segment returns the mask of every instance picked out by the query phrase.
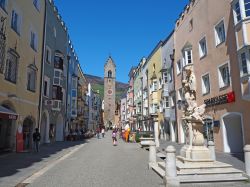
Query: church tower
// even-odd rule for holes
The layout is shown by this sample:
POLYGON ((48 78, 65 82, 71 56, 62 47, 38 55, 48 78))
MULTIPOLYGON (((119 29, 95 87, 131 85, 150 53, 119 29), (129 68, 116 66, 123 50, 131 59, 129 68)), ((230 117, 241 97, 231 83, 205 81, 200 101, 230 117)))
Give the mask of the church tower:
POLYGON ((119 124, 115 124, 115 109, 116 111, 115 101, 116 89, 115 91, 116 75, 116 66, 113 60, 110 56, 104 66, 104 125, 107 127, 112 127, 113 125, 117 125, 119 124))

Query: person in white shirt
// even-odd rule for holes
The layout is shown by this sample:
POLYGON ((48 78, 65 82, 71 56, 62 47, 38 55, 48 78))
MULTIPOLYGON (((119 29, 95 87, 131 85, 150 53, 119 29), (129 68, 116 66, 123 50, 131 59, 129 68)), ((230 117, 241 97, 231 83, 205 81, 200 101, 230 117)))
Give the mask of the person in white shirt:
POLYGON ((105 132, 104 128, 102 128, 101 132, 102 134, 103 139, 104 138, 105 132))

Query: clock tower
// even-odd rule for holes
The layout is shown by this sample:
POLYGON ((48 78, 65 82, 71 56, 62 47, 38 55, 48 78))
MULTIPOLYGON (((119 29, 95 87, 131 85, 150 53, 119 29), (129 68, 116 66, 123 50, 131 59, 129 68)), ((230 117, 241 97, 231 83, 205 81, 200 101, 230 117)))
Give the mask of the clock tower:
POLYGON ((104 66, 104 123, 105 127, 111 127, 119 124, 115 124, 115 101, 116 89, 115 91, 116 75, 116 66, 113 60, 110 56, 104 66))

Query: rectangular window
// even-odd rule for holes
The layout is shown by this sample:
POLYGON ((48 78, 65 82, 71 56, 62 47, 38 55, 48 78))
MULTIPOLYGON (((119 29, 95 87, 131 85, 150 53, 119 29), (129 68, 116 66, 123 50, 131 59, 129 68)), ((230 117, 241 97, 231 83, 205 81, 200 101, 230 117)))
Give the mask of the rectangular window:
POLYGON ((27 90, 34 92, 35 92, 36 88, 36 71, 34 69, 30 68, 28 68, 27 77, 27 90))
POLYGON ((31 36, 30 41, 30 47, 35 51, 37 51, 37 44, 36 40, 37 42, 37 37, 35 32, 31 31, 31 35, 29 36, 31 36))
POLYGON ((157 81, 153 81, 153 84, 152 91, 157 91, 157 81))
POLYGON ((216 42, 216 46, 224 42, 225 42, 225 32, 224 21, 222 21, 217 25, 215 27, 215 34, 216 42))
POLYGON ((156 103, 152 105, 153 109, 152 107, 152 113, 157 113, 157 109, 158 105, 156 103))
POLYGON ((76 97, 77 96, 76 91, 74 88, 71 93, 72 97, 76 97))
POLYGON ((40 11, 40 0, 33 0, 33 4, 38 11, 40 11))
POLYGON ((16 83, 17 79, 18 68, 18 64, 19 56, 16 55, 16 52, 10 52, 9 51, 7 60, 6 64, 5 75, 5 79, 13 83, 16 83))
POLYGON ((246 55, 247 54, 243 53, 241 55, 241 62, 242 70, 243 74, 248 74, 247 62, 246 55))
POLYGON ((50 64, 51 62, 51 50, 47 45, 46 47, 46 62, 50 64))
POLYGON ((0 0, 0 7, 4 10, 6 10, 6 0, 0 0))
POLYGON ((12 10, 12 16, 11 23, 11 27, 19 36, 20 34, 20 17, 16 11, 14 10, 12 10))
POLYGON ((204 95, 210 93, 210 81, 209 74, 205 74, 207 75, 202 76, 202 94, 204 95))
POLYGON ((48 77, 44 77, 44 88, 43 92, 44 96, 49 97, 50 83, 50 79, 48 77))
POLYGON ((169 108, 169 97, 165 97, 164 100, 164 106, 165 108, 169 108))
POLYGON ((163 74, 163 80, 165 84, 168 83, 168 74, 169 73, 165 72, 163 74))
POLYGON ((54 70, 54 80, 53 84, 55 85, 62 86, 63 81, 62 74, 60 70, 54 70))
POLYGON ((236 2, 234 6, 234 10, 236 19, 237 22, 241 21, 242 17, 241 19, 241 12, 239 2, 236 2))
POLYGON ((207 48, 206 43, 206 39, 204 36, 204 38, 200 40, 199 45, 199 50, 200 58, 201 58, 207 55, 207 48))
POLYGON ((219 68, 219 78, 220 88, 222 88, 226 87, 230 85, 230 77, 228 64, 226 64, 224 65, 219 68))
POLYGON ((190 49, 186 50, 184 52, 184 66, 190 64, 192 64, 192 50, 190 49))
POLYGON ((250 15, 250 0, 244 0, 245 7, 245 11, 246 17, 249 17, 250 15))
POLYGON ((177 75, 179 75, 180 74, 182 70, 181 62, 182 61, 178 60, 177 65, 177 75))

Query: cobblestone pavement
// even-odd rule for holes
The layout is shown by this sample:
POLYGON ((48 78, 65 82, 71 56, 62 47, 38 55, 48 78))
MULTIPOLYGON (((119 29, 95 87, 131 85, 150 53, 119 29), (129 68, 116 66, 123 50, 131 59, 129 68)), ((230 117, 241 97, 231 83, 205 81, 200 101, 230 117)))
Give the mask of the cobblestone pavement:
MULTIPOLYGON (((82 142, 62 142, 44 146, 42 146, 40 153, 25 153, 17 154, 13 153, 5 155, 0 155, 0 187, 12 187, 21 182, 27 182, 29 187, 64 187, 73 186, 88 187, 142 187, 161 187, 165 186, 162 179, 154 172, 147 168, 148 158, 148 152, 140 148, 138 144, 129 143, 125 143, 121 140, 119 140, 118 146, 113 146, 111 140, 111 135, 109 132, 104 139, 100 139, 92 138, 88 143, 82 142)), ((237 187, 246 186, 250 187, 250 183, 222 183, 218 184, 212 183, 207 184, 183 184, 180 186, 189 187, 215 187, 228 186, 237 187)), ((230 155, 218 153, 218 157, 223 160, 228 159, 229 163, 232 159, 230 155)), ((161 149, 166 147, 170 143, 166 142, 161 142, 161 149)), ((176 144, 177 150, 180 149, 181 145, 176 144)), ((237 164, 236 160, 234 163, 237 164)))
POLYGON ((66 187, 70 186, 72 187, 76 186, 87 187, 153 187, 164 186, 161 178, 152 171, 147 168, 148 158, 148 152, 140 148, 138 144, 130 143, 125 143, 120 139, 117 146, 113 146, 110 133, 103 139, 91 139, 90 143, 83 147, 73 154, 53 167, 41 176, 36 179, 32 184, 28 185, 30 187, 66 187))

